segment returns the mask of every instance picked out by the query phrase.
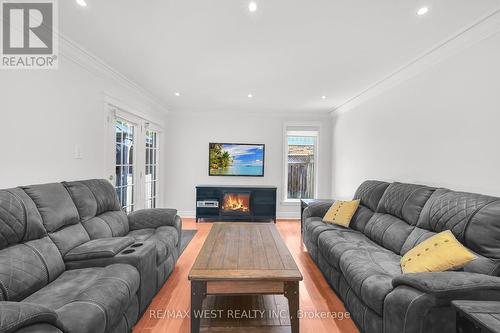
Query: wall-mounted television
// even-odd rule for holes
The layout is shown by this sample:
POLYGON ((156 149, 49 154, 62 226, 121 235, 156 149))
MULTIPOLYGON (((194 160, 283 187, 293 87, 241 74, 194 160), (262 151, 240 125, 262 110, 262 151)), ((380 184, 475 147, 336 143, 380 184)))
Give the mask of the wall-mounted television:
POLYGON ((209 176, 237 176, 260 177, 264 177, 265 144, 248 144, 226 143, 209 143, 209 176))

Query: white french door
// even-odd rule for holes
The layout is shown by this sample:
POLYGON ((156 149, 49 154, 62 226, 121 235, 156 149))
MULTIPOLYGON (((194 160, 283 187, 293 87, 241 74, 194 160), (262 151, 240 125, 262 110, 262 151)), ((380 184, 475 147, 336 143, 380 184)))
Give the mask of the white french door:
POLYGON ((161 132, 159 127, 154 125, 142 118, 112 106, 108 105, 109 116, 107 118, 109 134, 113 145, 109 145, 110 164, 109 168, 110 172, 109 179, 115 186, 118 198, 124 211, 128 213, 138 209, 158 207, 160 195, 160 140, 161 132))
POLYGON ((116 145, 115 150, 116 159, 115 168, 115 186, 118 197, 123 209, 128 213, 132 212, 134 210, 136 203, 136 182, 137 178, 136 175, 137 164, 135 150, 137 139, 137 126, 130 122, 124 119, 117 118, 115 121, 116 145))
POLYGON ((151 129, 147 129, 145 137, 145 208, 156 208, 157 206, 159 183, 158 179, 159 167, 159 132, 151 129))

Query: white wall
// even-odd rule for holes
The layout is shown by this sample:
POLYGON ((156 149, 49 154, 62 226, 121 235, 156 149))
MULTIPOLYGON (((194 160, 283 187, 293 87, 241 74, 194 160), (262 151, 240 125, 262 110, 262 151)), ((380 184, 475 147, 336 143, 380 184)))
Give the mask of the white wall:
POLYGON ((168 156, 171 160, 167 167, 167 205, 177 208, 183 216, 193 216, 195 209, 195 186, 199 184, 264 185, 274 185, 278 187, 278 217, 298 217, 300 213, 298 204, 286 205, 281 203, 282 194, 283 160, 283 126, 285 121, 317 121, 321 122, 319 154, 319 179, 318 196, 323 197, 330 197, 331 171, 331 118, 327 116, 320 117, 310 116, 263 115, 225 114, 173 114, 169 116, 167 151, 168 156), (266 145, 265 168, 265 177, 208 177, 208 146, 209 142, 225 142, 262 143, 266 145))
POLYGON ((104 101, 105 95, 109 95, 161 122, 165 121, 167 114, 161 111, 146 97, 132 88, 113 79, 101 69, 96 68, 94 62, 89 68, 60 56, 61 62, 58 70, 0 70, 0 188, 59 181, 92 178, 104 178, 110 175, 105 169, 105 147, 109 139, 105 134, 105 122, 104 101), (74 159, 75 146, 79 146, 83 155, 83 159, 74 159))
POLYGON ((333 194, 340 198, 351 197, 357 187, 364 179, 379 179, 392 181, 415 182, 500 196, 500 34, 496 34, 467 49, 394 88, 337 117, 334 127, 334 159, 333 194))

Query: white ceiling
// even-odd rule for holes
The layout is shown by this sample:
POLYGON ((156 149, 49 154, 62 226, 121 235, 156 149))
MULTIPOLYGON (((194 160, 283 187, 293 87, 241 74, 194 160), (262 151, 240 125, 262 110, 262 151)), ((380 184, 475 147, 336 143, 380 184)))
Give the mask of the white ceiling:
POLYGON ((500 6, 499 0, 257 0, 259 10, 253 14, 248 11, 248 0, 87 0, 89 7, 79 7, 74 0, 60 1, 62 33, 156 96, 173 112, 197 111, 298 112, 329 111, 356 95, 372 84, 500 6), (430 8, 429 14, 420 17, 415 12, 424 5, 430 8), (246 97, 250 92, 255 98, 246 97))

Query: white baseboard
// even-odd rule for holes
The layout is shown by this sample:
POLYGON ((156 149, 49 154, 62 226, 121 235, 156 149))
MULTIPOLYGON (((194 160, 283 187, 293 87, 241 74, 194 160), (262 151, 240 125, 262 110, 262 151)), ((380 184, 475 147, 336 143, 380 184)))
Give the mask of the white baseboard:
POLYGON ((195 218, 196 214, 194 211, 178 211, 178 215, 183 218, 195 218))
POLYGON ((300 212, 277 212, 277 218, 280 219, 295 219, 300 220, 300 212))
MULTIPOLYGON (((295 219, 300 220, 300 212, 277 212, 277 218, 280 219, 295 219)), ((193 211, 178 211, 178 215, 182 217, 183 218, 195 218, 197 212, 193 211)))

